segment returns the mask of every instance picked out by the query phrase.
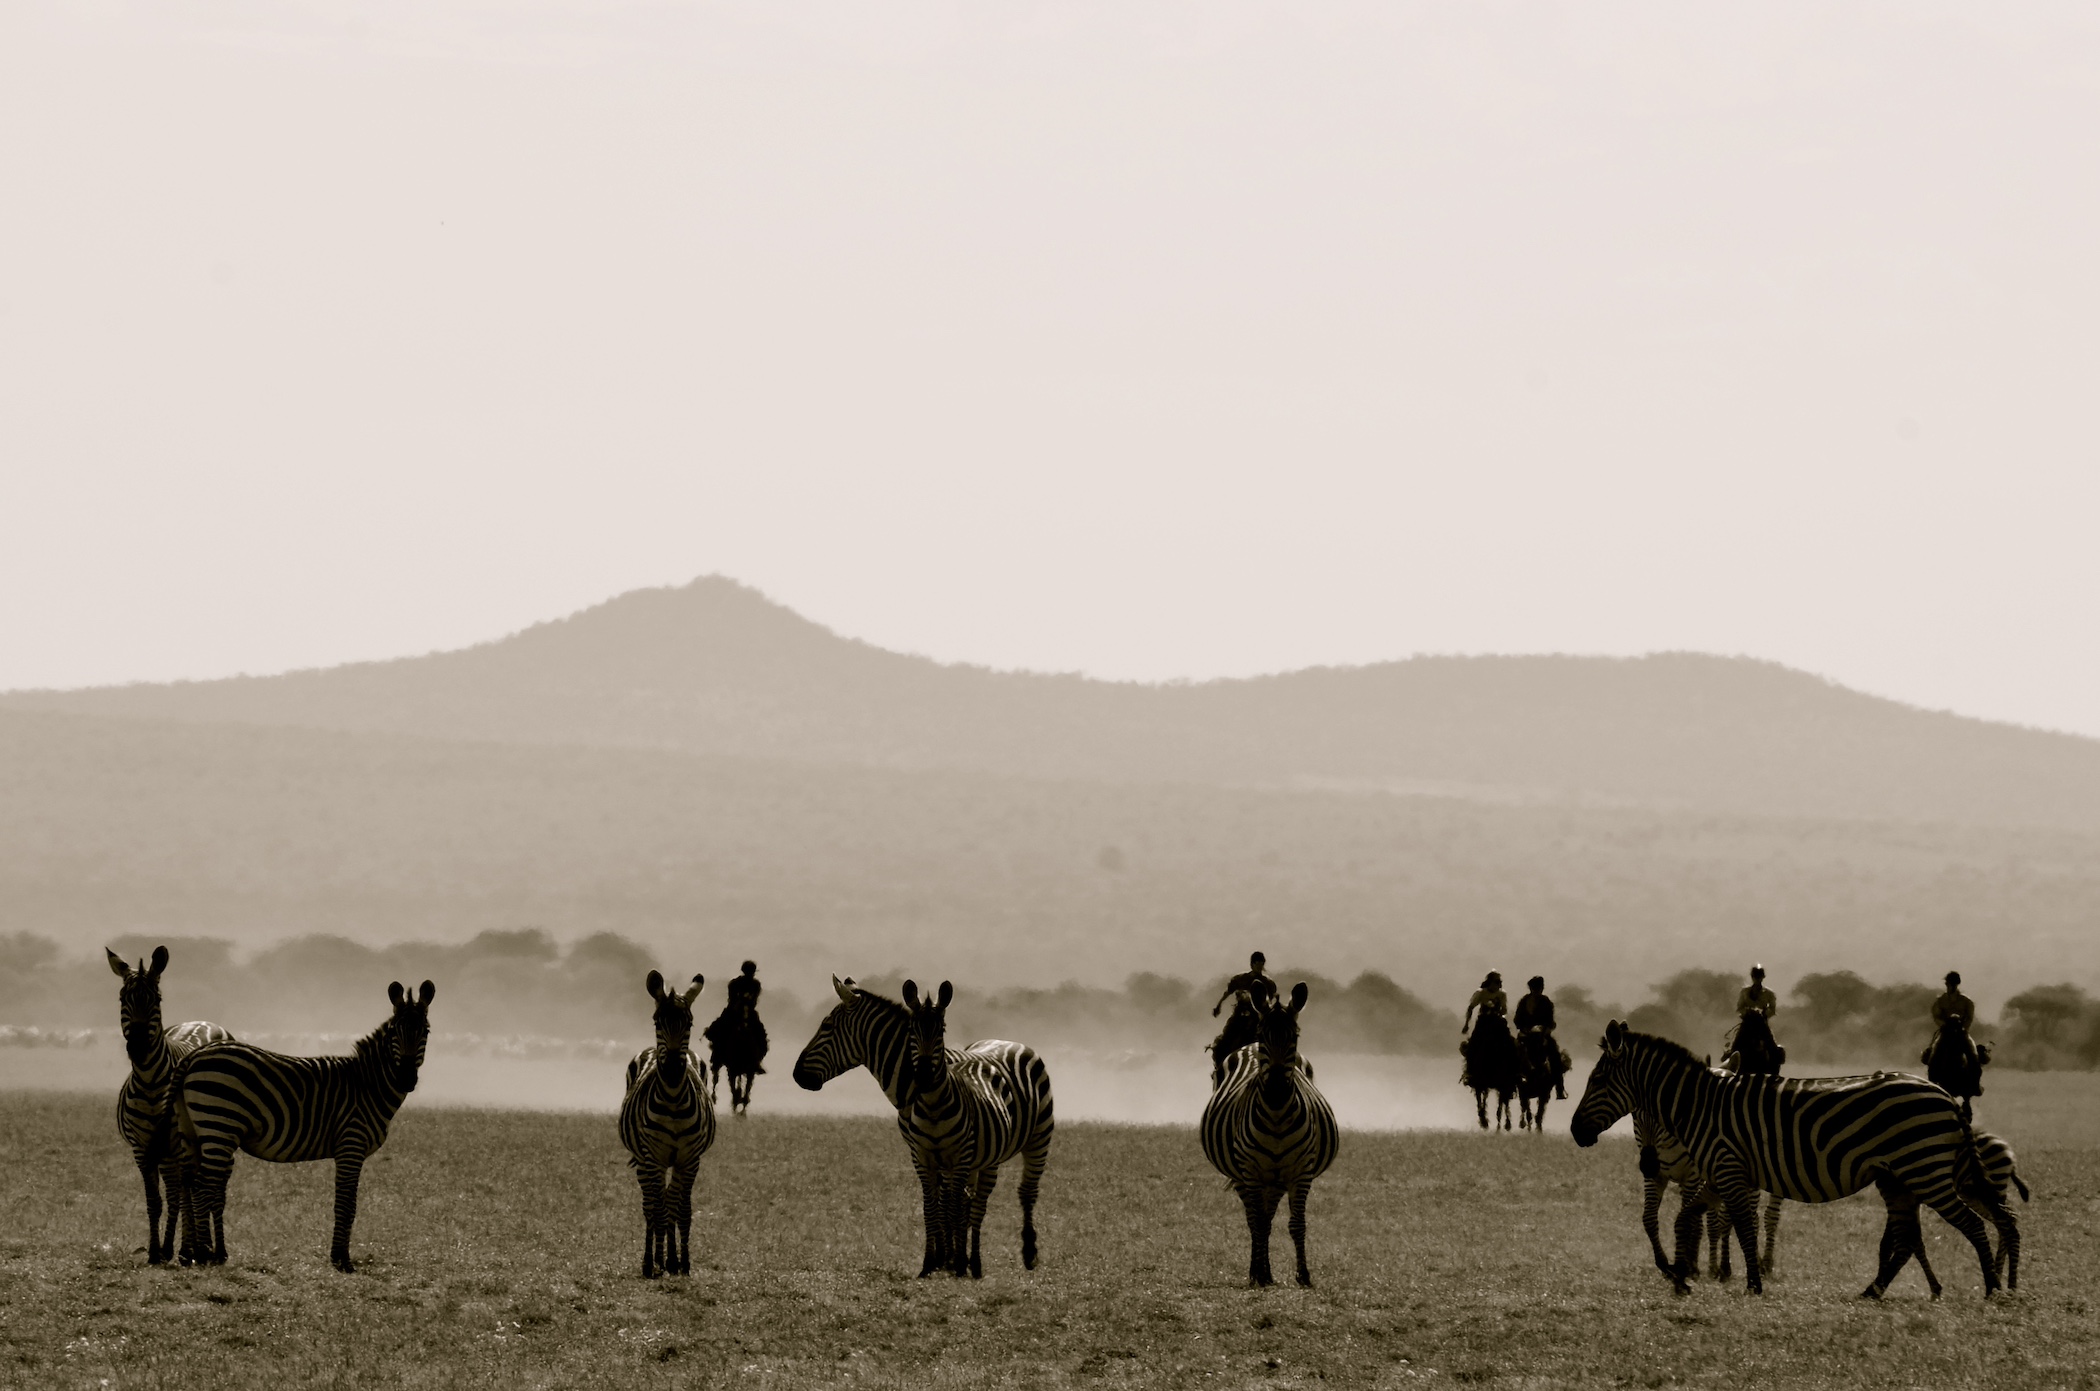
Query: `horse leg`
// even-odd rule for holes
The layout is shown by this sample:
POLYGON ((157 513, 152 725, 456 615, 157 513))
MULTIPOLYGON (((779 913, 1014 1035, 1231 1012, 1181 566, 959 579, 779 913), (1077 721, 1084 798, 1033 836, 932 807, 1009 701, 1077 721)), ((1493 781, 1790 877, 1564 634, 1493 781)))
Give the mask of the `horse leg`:
POLYGON ((1487 1093, 1485 1089, 1475 1089, 1479 1123, 1479 1127, 1484 1130, 1489 1128, 1486 1097, 1487 1093))

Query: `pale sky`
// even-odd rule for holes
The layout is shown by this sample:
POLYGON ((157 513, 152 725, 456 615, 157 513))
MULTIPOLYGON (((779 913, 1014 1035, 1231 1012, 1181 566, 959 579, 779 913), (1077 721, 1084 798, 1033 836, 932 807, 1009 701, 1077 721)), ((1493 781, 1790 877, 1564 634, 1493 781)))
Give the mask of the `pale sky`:
POLYGON ((2100 735, 2100 8, 2079 3, 1695 4, 962 0, 384 0, 55 0, 0 9, 0 688, 259 672, 464 645, 645 585, 729 573, 847 634, 945 659, 1147 678, 1231 674, 1439 652, 1708 650, 1770 657, 1914 703, 2100 735))

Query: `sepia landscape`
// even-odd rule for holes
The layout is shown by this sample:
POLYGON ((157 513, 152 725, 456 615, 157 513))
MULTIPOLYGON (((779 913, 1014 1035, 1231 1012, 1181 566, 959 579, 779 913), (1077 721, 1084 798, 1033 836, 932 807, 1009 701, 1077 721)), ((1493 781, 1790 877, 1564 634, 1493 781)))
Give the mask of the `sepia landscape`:
POLYGON ((0 1389, 669 1388, 2100 1388, 2100 472, 2091 395, 2100 307, 2100 16, 2065 0, 1885 5, 1206 0, 425 0, 165 1, 0 10, 0 1389))

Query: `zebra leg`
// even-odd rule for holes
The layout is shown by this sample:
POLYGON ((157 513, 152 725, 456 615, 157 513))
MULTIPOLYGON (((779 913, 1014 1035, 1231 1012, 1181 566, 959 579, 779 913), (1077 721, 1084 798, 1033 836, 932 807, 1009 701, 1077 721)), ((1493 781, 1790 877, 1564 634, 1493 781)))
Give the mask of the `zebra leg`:
MULTIPOLYGON (((1996 1292, 2000 1287, 1995 1261, 1983 1219, 1971 1205, 1972 1201, 1983 1205, 1995 1220, 2003 1205, 1996 1192, 1985 1185, 1972 1186, 1970 1198, 1956 1191, 1926 1199, 1939 1214, 1970 1240, 1979 1258, 1986 1296, 1996 1292)), ((2017 1251, 2017 1235, 2013 1242, 2017 1251)))
POLYGON ((961 1278, 967 1275, 969 1264, 969 1239, 972 1175, 965 1172, 952 1172, 943 1175, 941 1186, 941 1204, 943 1219, 943 1243, 946 1254, 945 1269, 953 1276, 961 1278))
POLYGON ((335 1223, 331 1249, 331 1263, 342 1273, 353 1273, 355 1268, 350 1255, 350 1236, 356 1213, 358 1190, 365 1154, 360 1150, 355 1149, 337 1155, 335 1160, 336 1180, 335 1223))
POLYGON ((1297 1283, 1303 1287, 1310 1287, 1312 1283, 1306 1256, 1306 1210, 1312 1179, 1302 1176, 1292 1186, 1289 1196, 1289 1230, 1295 1247, 1297 1283))
POLYGON ((922 1202, 925 1237, 925 1250, 919 1278, 928 1278, 946 1263, 946 1254, 942 1239, 942 1219, 939 1177, 925 1164, 917 1164, 922 1190, 922 1202))
POLYGON ((1717 1159, 1706 1189, 1710 1196, 1717 1197, 1725 1207, 1744 1261, 1746 1292, 1760 1295, 1763 1291, 1762 1275, 1757 1252, 1757 1219, 1760 1191, 1752 1185, 1741 1160, 1733 1154, 1724 1152, 1717 1159))
POLYGON ((153 1261, 149 1252, 149 1263, 169 1263, 174 1259, 178 1224, 184 1219, 187 1210, 185 1165, 179 1152, 172 1147, 161 1159, 160 1168, 161 1185, 165 1195, 165 1235, 160 1241, 157 1262, 153 1261))
POLYGON ((190 1228, 184 1264, 223 1264, 226 1260, 223 1215, 225 1194, 234 1158, 232 1145, 222 1140, 212 1144, 201 1144, 194 1177, 187 1187, 188 1196, 185 1206, 189 1214, 186 1221, 190 1228))
POLYGON ((1784 1200, 1778 1194, 1772 1194, 1767 1201, 1764 1216, 1764 1243, 1762 1248, 1761 1263, 1764 1274, 1769 1277, 1774 1273, 1776 1266, 1776 1236, 1784 1200))
POLYGON ((1659 1214, 1666 1181, 1658 1176, 1644 1178, 1642 1220, 1643 1228, 1651 1244, 1651 1250, 1655 1266, 1676 1284, 1680 1283, 1675 1269, 1666 1256, 1659 1238, 1659 1214))
POLYGON ((640 1190, 645 1227, 645 1241, 641 1275, 646 1279, 657 1278, 660 1272, 658 1262, 660 1235, 663 1224, 663 1169, 653 1159, 637 1155, 634 1160, 640 1190))
MULTIPOLYGON (((147 1250, 149 1266, 163 1263, 168 1258, 161 1243, 160 1228, 163 1208, 160 1164, 149 1154, 142 1151, 135 1154, 137 1165, 143 1182, 148 1220, 149 1241, 147 1250)), ((170 1211, 171 1235, 175 1213, 170 1211)))
MULTIPOLYGON (((1861 1298, 1879 1299, 1913 1255, 1923 1255, 1922 1237, 1918 1229, 1918 1199, 1908 1189, 1886 1174, 1877 1177, 1876 1184, 1885 1204, 1887 1215, 1879 1247, 1877 1276, 1862 1293, 1861 1298)), ((1939 1284, 1926 1264, 1923 1269, 1934 1297, 1939 1297, 1939 1284)))
POLYGON ((1243 1186, 1240 1190, 1250 1232, 1251 1249, 1249 1273, 1250 1283, 1255 1286, 1273 1285, 1269 1256, 1269 1239, 1276 1199, 1254 1186, 1243 1186))
POLYGON ((981 1229, 990 1199, 998 1180, 998 1169, 992 1168, 978 1172, 970 1186, 971 1193, 968 1226, 968 1272, 971 1278, 982 1278, 981 1229))
POLYGON ((1674 1293, 1688 1294, 1690 1282, 1697 1277, 1699 1268, 1698 1260, 1701 1226, 1706 1209, 1696 1190, 1680 1188, 1681 1203, 1673 1228, 1675 1261, 1664 1269, 1672 1281, 1674 1293))
POLYGON ((1049 1134, 1046 1130, 1022 1155, 1023 1167, 1018 1189, 1022 1220, 1022 1258, 1025 1270, 1033 1270, 1037 1264, 1038 1250, 1037 1234, 1033 1219, 1041 1178, 1047 1163, 1049 1134))
POLYGON ((670 1249, 665 1273, 682 1275, 690 1275, 690 1258, 691 1194, 697 1175, 697 1160, 688 1165, 675 1166, 671 1173, 667 1239, 670 1249))
POLYGON ((1718 1283, 1732 1282, 1734 1274, 1732 1260, 1732 1241, 1726 1209, 1717 1204, 1710 1203, 1705 1207, 1704 1221, 1707 1238, 1709 1275, 1718 1283))

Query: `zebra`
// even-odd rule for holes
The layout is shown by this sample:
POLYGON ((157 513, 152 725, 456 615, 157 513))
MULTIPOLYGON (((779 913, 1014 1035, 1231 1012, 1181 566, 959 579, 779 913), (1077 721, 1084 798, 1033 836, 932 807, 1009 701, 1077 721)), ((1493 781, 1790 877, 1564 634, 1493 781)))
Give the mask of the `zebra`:
POLYGON ((109 968, 123 981, 119 992, 120 1021, 131 1070, 118 1092, 117 1119, 119 1133, 132 1152, 143 1182, 149 1223, 148 1265, 160 1265, 173 1259, 177 1222, 183 1208, 183 1174, 174 1139, 169 1086, 177 1062, 204 1043, 232 1040, 231 1032, 211 1022, 191 1021, 163 1031, 160 980, 169 960, 169 951, 163 944, 135 968, 106 947, 109 968), (167 1194, 165 1235, 161 1232, 164 1188, 167 1194))
MULTIPOLYGON (((1697 1232, 1685 1214, 1703 1214, 1708 1245, 1708 1277, 1724 1281, 1732 1279, 1731 1238, 1725 1205, 1700 1183, 1687 1151, 1676 1139, 1636 1112, 1635 1141, 1640 1150, 1639 1165, 1644 1180, 1643 1223, 1657 1268, 1670 1278, 1678 1293, 1689 1293, 1688 1279, 1697 1278, 1697 1232), (1677 1228, 1677 1257, 1674 1262, 1665 1256, 1659 1237, 1659 1211, 1666 1187, 1673 1182, 1679 1185, 1682 1199, 1677 1228)), ((1775 1265, 1776 1235, 1784 1200, 1775 1194, 1769 1196, 1764 1213, 1764 1246, 1760 1263, 1763 1274, 1770 1275, 1775 1265)))
POLYGON ((384 1143, 392 1117, 416 1087, 429 1036, 428 1009, 437 988, 427 979, 413 997, 396 981, 387 987, 393 1014, 344 1057, 291 1057, 238 1042, 213 1043, 194 1050, 179 1066, 174 1090, 176 1115, 193 1166, 184 1229, 183 1264, 225 1264, 224 1203, 236 1149, 271 1162, 335 1161, 336 1190, 330 1260, 339 1272, 354 1272, 349 1247, 362 1165, 384 1143))
MULTIPOLYGON (((2020 1246, 2016 1218, 2006 1202, 2008 1188, 2016 1189, 2023 1203, 2030 1200, 2030 1190, 2017 1171, 2017 1159, 2009 1143, 1991 1132, 1973 1132, 1977 1168, 1985 1185, 1999 1200, 1994 1206, 1963 1193, 1970 1206, 1993 1221, 2001 1234, 1995 1265, 2008 1290, 2016 1289, 2020 1246)), ((1927 1259, 1921 1232, 1911 1227, 1911 1254, 1915 1256, 1935 1298, 1940 1293, 1940 1284, 1927 1259)), ((1885 1243, 1894 1237, 1885 1234, 1885 1243)))
POLYGON ((654 1002, 655 1045, 629 1061, 618 1129, 641 1188, 645 1233, 642 1277, 690 1274, 691 1193, 700 1159, 716 1135, 715 1111, 699 1063, 689 1049, 693 1020, 691 1005, 704 986, 704 976, 695 974, 686 993, 666 989, 661 972, 650 970, 645 984, 654 1002))
POLYGON ((2003 1206, 1980 1177, 1973 1139, 1946 1093, 1914 1077, 1884 1073, 1852 1078, 1800 1079, 1718 1075, 1677 1043, 1633 1031, 1613 1019, 1571 1125, 1572 1136, 1585 1148, 1627 1113, 1640 1113, 1684 1144, 1702 1186, 1724 1204, 1742 1247, 1749 1291, 1763 1292, 1754 1231, 1759 1189, 1804 1202, 1833 1201, 1875 1184, 1888 1209, 1880 1266, 1864 1297, 1878 1298, 1914 1252, 1918 1202, 1925 1201, 1970 1239, 1978 1254, 1987 1295, 2000 1287, 1987 1234, 1973 1202, 1989 1213, 2003 1206))
POLYGON ((1287 1192, 1290 1204, 1289 1229, 1296 1251, 1296 1279, 1302 1287, 1312 1283, 1306 1258, 1306 1204, 1312 1182, 1332 1165, 1338 1151, 1339 1131, 1330 1106, 1314 1083, 1311 1068, 1298 1054, 1299 1016, 1309 996, 1306 983, 1294 985, 1288 1004, 1257 1006, 1257 1041, 1239 1050, 1226 1061, 1225 1076, 1204 1109, 1201 1124, 1201 1143, 1208 1161, 1231 1182, 1243 1202, 1251 1238, 1250 1283, 1259 1287, 1273 1284, 1269 1256, 1269 1237, 1276 1206, 1287 1192))
POLYGON ((926 1242, 920 1278, 944 1269, 957 1276, 982 1277, 981 1223, 1001 1165, 1018 1154, 1023 1162, 1019 1186, 1023 1268, 1034 1270, 1039 1255, 1033 1213, 1054 1130, 1054 1106, 1049 1071, 1031 1047, 1002 1040, 982 1040, 961 1051, 945 1046, 945 1011, 954 993, 945 981, 932 1001, 920 999, 915 982, 905 983, 906 1005, 861 989, 850 979, 833 976, 838 1001, 798 1057, 793 1074, 796 1084, 811 1092, 854 1067, 866 1066, 897 1111, 899 1127, 922 1185, 926 1242))

